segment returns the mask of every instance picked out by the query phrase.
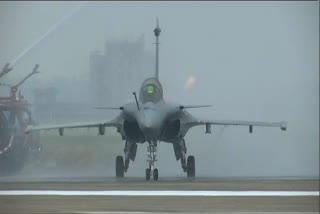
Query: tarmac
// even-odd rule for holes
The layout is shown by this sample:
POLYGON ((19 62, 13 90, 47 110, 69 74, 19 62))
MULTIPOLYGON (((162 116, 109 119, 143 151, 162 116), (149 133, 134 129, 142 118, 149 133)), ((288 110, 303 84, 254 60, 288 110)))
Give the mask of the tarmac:
POLYGON ((204 177, 193 179, 174 177, 162 178, 158 181, 146 181, 142 178, 137 177, 118 179, 111 177, 82 177, 38 178, 34 177, 22 178, 10 176, 0 178, 0 213, 107 213, 169 213, 178 212, 182 213, 243 212, 262 213, 269 212, 302 213, 300 212, 319 213, 319 180, 301 180, 297 179, 281 180, 209 178, 204 177), (211 193, 205 196, 201 193, 211 193), (289 195, 294 192, 298 194, 289 195), (299 194, 303 192, 308 195, 299 194), (284 195, 280 193, 290 193, 284 195), (11 195, 8 193, 16 193, 11 195))

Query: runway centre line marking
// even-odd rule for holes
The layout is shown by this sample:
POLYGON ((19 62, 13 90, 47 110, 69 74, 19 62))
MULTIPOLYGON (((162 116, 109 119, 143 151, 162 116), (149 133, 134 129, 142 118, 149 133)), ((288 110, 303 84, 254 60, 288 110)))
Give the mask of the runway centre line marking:
POLYGON ((70 211, 72 212, 68 211, 70 212, 60 212, 63 213, 82 214, 139 214, 152 213, 150 212, 143 212, 141 211, 142 212, 132 211, 133 212, 127 211, 93 211, 89 212, 91 211, 86 212, 82 211, 70 211))
POLYGON ((41 196, 45 195, 50 196, 50 195, 55 196, 319 196, 319 191, 182 191, 152 190, 143 191, 137 190, 133 190, 125 191, 127 190, 113 191, 108 191, 103 190, 99 191, 85 191, 79 190, 73 191, 57 190, 0 190, 0 196, 13 196, 26 195, 41 196))

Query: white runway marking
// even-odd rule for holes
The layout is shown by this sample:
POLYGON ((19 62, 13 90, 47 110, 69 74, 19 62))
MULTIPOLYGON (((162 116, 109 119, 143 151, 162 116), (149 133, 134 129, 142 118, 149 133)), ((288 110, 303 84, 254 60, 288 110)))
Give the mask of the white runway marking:
MULTIPOLYGON (((138 212, 122 211, 90 211, 92 212, 88 211, 84 212, 78 211, 80 212, 70 212, 69 213, 78 214, 144 214, 148 213, 148 214, 151 212, 138 212)), ((69 212, 62 212, 63 213, 67 213, 69 212)))
MULTIPOLYGON (((145 214, 149 213, 148 214, 152 212, 138 212, 122 211, 91 211, 93 212, 87 211, 89 212, 70 212, 69 213, 78 214, 145 214)), ((69 212, 62 212, 63 213, 67 213, 69 212)), ((159 212, 158 214, 160 214, 159 212)))
MULTIPOLYGON (((72 212, 73 211, 69 212, 69 211, 67 212, 61 212, 61 213, 80 214, 150 214, 154 213, 161 214, 176 214, 176 212, 137 212, 123 211, 125 212, 119 211, 100 211, 76 212, 78 211, 72 212)), ((179 214, 211 214, 214 212, 179 212, 179 214)), ((282 214, 301 214, 301 212, 275 212, 273 213, 282 214)), ((272 212, 250 212, 250 214, 269 214, 272 212)), ((213 213, 220 214, 226 214, 230 213, 232 214, 232 212, 215 212, 213 213)), ((318 212, 303 212, 303 214, 318 214, 318 212)), ((238 214, 248 214, 248 212, 235 212, 238 214)))
POLYGON ((158 190, 154 191, 150 190, 146 191, 124 191, 126 190, 120 191, 75 191, 53 190, 9 190, 5 191, 0 191, 0 196, 12 196, 25 195, 44 196, 42 195, 53 196, 319 196, 319 191, 166 191, 158 190))
MULTIPOLYGON (((62 211, 61 213, 80 214, 150 214, 154 213, 161 214, 176 214, 176 212, 142 212, 144 211, 139 212, 121 211, 98 211, 76 212, 78 211, 70 212, 66 212, 62 211)), ((211 214, 214 212, 179 212, 179 214, 211 214)), ((273 213, 282 214, 301 214, 301 212, 275 212, 273 213)), ((269 214, 272 212, 250 212, 250 214, 269 214)), ((318 214, 318 212, 303 212, 303 214, 318 214)), ((222 214, 233 213, 231 212, 215 212, 214 213, 218 214, 222 214)), ((248 212, 235 212, 238 214, 248 214, 248 212)))

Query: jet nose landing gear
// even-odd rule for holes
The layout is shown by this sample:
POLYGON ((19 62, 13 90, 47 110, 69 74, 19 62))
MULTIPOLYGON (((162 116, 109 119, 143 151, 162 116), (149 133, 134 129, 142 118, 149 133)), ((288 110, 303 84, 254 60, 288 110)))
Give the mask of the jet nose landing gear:
POLYGON ((151 174, 151 169, 147 168, 146 171, 146 180, 150 180, 151 174))
POLYGON ((158 180, 158 169, 154 168, 154 163, 158 160, 156 159, 157 153, 157 142, 155 141, 150 141, 148 146, 147 151, 148 156, 147 161, 149 164, 149 168, 146 169, 146 180, 150 180, 151 174, 152 172, 153 178, 155 181, 158 180))
POLYGON ((153 174, 153 176, 154 180, 158 180, 158 169, 154 169, 153 174))

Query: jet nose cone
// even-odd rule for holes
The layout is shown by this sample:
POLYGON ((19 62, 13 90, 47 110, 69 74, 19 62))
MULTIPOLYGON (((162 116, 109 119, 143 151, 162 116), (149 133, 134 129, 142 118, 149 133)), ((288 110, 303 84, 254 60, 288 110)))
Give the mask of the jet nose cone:
POLYGON ((152 129, 154 125, 150 119, 149 118, 145 118, 145 119, 141 125, 142 125, 142 129, 147 130, 148 130, 152 129))
POLYGON ((157 128, 155 124, 151 123, 151 121, 145 121, 145 123, 141 124, 141 129, 144 135, 148 138, 155 138, 157 137, 156 133, 157 135, 157 128))
POLYGON ((139 123, 140 128, 143 134, 146 138, 147 140, 151 140, 158 139, 160 136, 161 123, 159 122, 155 116, 156 115, 146 113, 140 120, 139 123))

